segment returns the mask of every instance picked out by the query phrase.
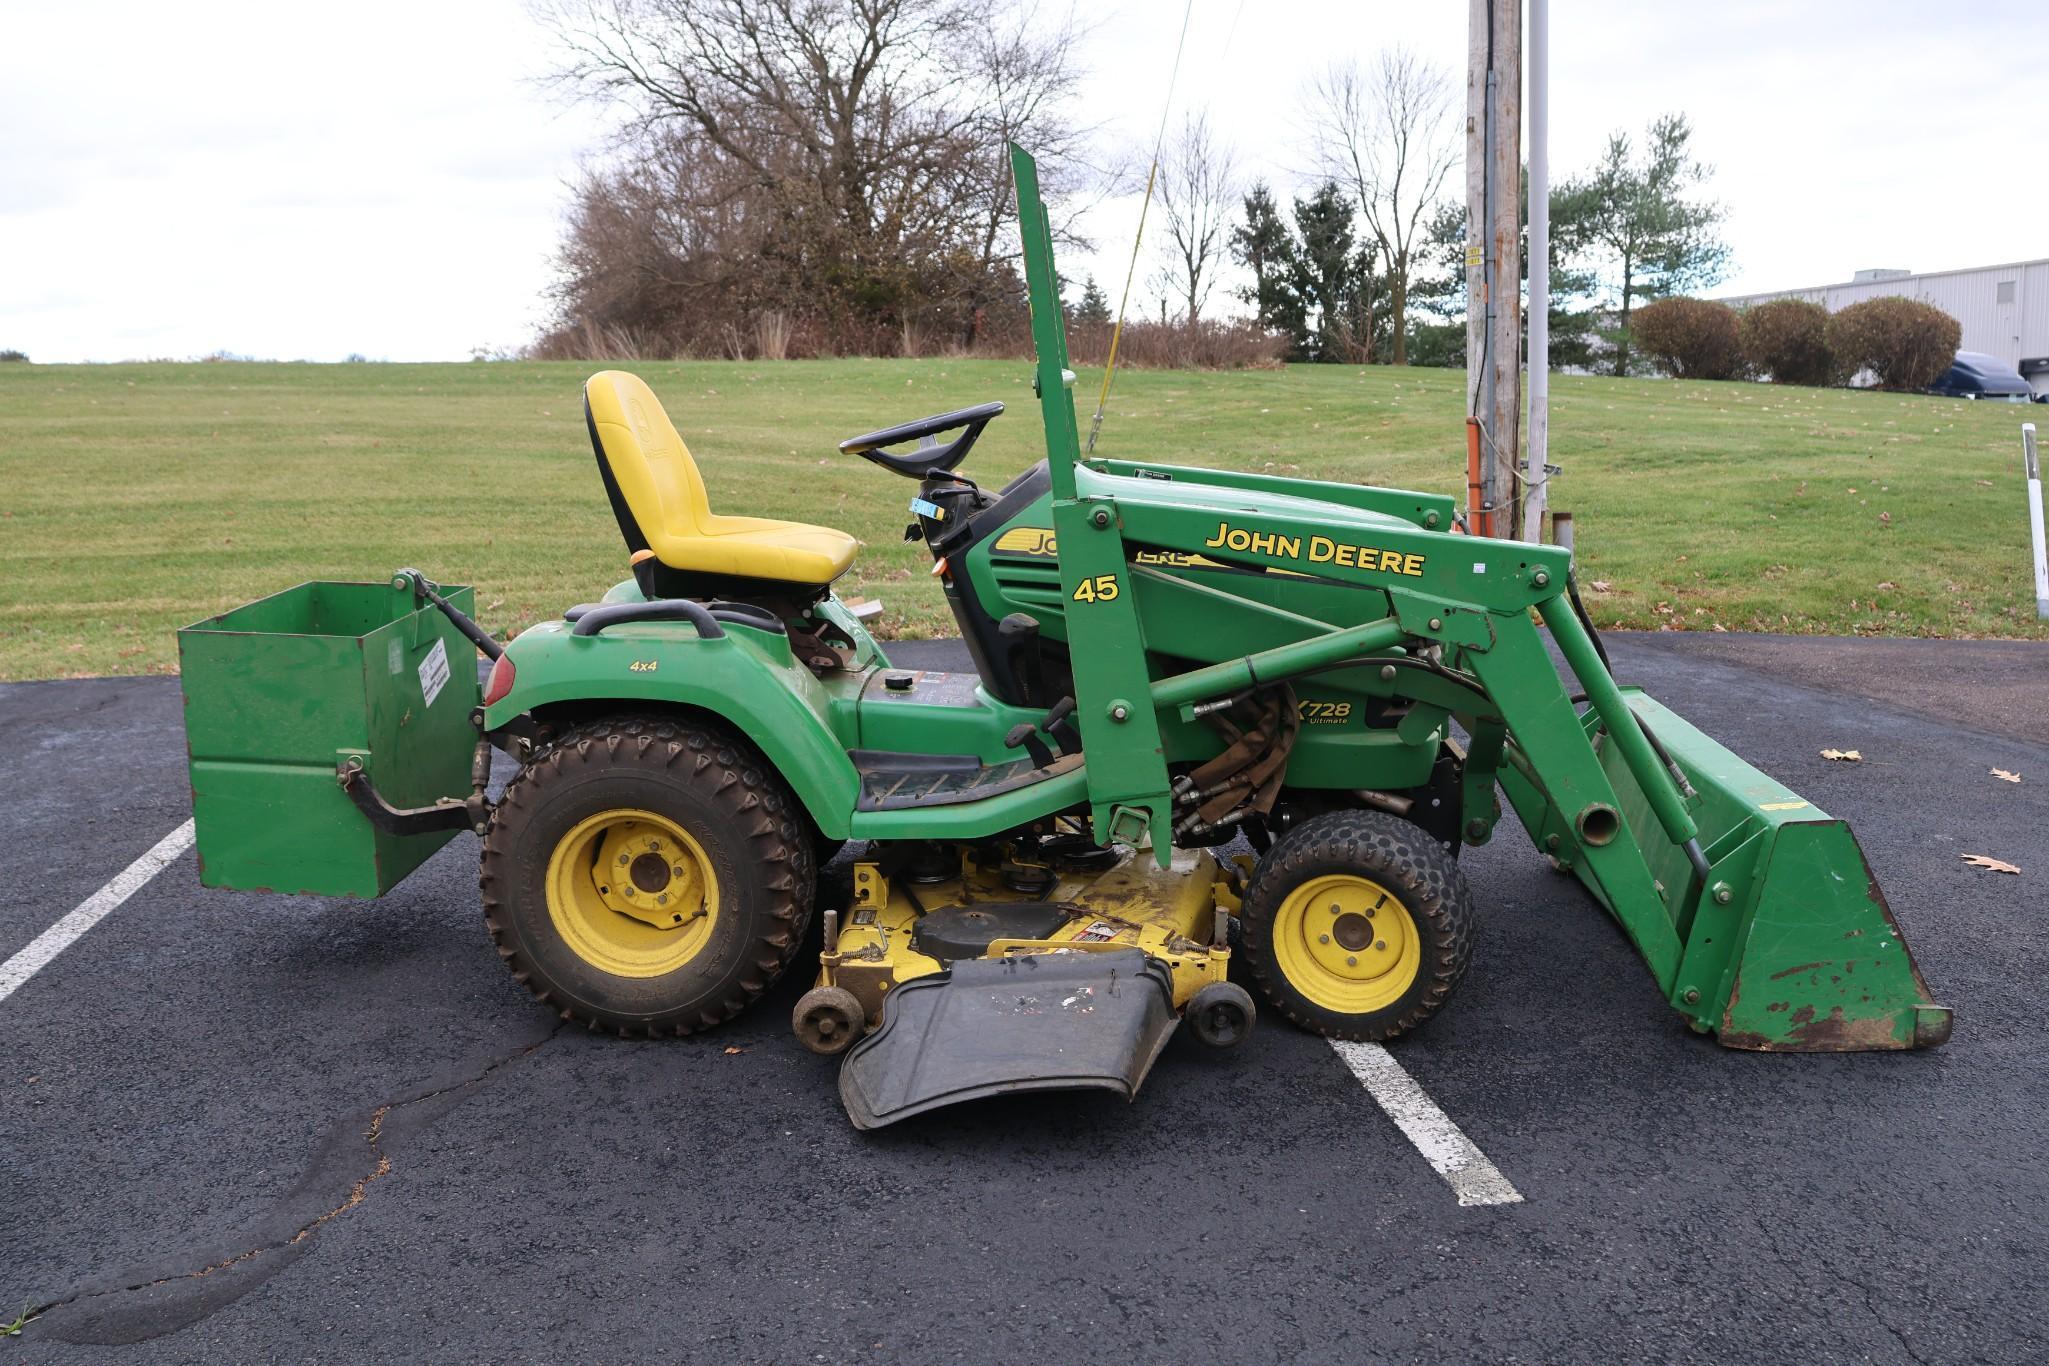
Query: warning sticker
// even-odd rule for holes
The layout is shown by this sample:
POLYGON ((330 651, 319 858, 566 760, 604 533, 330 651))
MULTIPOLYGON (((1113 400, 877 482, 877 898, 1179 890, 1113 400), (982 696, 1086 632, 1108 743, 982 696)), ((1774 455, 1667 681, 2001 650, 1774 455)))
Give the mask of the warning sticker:
POLYGON ((876 912, 871 908, 863 908, 855 911, 852 917, 852 923, 858 925, 873 925, 876 921, 876 912))
POLYGON ((450 667, 444 641, 438 638, 418 668, 425 706, 431 706, 450 678, 450 667))
POLYGON ((1082 943, 1089 942, 1105 942, 1113 939, 1121 932, 1122 926, 1108 921, 1099 920, 1092 923, 1082 931, 1073 936, 1072 942, 1082 943))

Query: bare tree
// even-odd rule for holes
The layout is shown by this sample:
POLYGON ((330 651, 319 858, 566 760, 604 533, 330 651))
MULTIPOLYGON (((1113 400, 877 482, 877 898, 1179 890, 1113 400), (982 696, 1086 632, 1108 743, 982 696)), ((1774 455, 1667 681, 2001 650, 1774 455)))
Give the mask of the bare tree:
POLYGON ((1406 317, 1411 271, 1446 178, 1460 156, 1453 83, 1443 70, 1428 64, 1404 47, 1385 50, 1367 70, 1350 63, 1331 66, 1316 82, 1309 97, 1308 120, 1314 153, 1322 172, 1348 183, 1357 196, 1368 233, 1388 271, 1394 364, 1407 364, 1406 317))
POLYGON ((944 303, 974 316, 997 261, 1010 195, 1004 139, 1016 138, 1063 157, 1058 109, 1075 94, 1075 28, 1070 20, 1043 17, 1008 0, 530 0, 565 56, 557 75, 576 93, 609 101, 623 113, 622 142, 642 179, 662 160, 691 164, 689 213, 727 213, 744 204, 742 216, 816 298, 784 302, 808 310, 836 307, 882 333, 897 334, 911 314, 944 303), (710 203, 698 189, 718 187, 710 203))
POLYGON ((1211 133, 1205 114, 1188 115, 1174 141, 1163 151, 1154 192, 1159 202, 1166 232, 1164 251, 1170 261, 1163 275, 1186 309, 1185 322, 1196 324, 1215 285, 1229 247, 1236 188, 1233 152, 1211 133))
MULTIPOLYGON (((1031 150, 1039 161, 1041 197, 1053 202, 1075 200, 1091 182, 1106 191, 1114 177, 1090 164, 1086 148, 1097 132, 1096 125, 1076 122, 1070 108, 1078 96, 1081 74, 1077 50, 1086 33, 1071 16, 1049 16, 1041 5, 1027 2, 1007 14, 991 13, 989 24, 979 33, 975 64, 985 77, 986 140, 976 154, 983 163, 976 178, 985 188, 978 263, 968 288, 963 345, 973 345, 998 262, 1016 256, 1016 209, 1007 144, 1014 142, 1031 150)), ((1074 242, 1071 212, 1066 222, 1054 224, 1055 237, 1074 242)))

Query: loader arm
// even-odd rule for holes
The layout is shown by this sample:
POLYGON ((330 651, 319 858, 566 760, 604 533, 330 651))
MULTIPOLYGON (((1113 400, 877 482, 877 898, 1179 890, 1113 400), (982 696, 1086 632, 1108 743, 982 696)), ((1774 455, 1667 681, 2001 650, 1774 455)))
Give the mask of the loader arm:
POLYGON ((1388 661, 1364 687, 1410 705, 1389 738, 1428 756, 1447 740, 1454 714, 1471 740, 1462 760, 1462 837, 1484 843, 1498 817, 1497 780, 1536 846, 1576 875, 1625 930, 1670 1002, 1697 1028, 1753 1049, 1908 1048, 1946 1040, 1951 1012, 1933 1003, 1847 826, 1828 818, 1641 694, 1620 689, 1570 594, 1571 553, 1556 547, 1451 535, 1449 498, 1154 463, 1080 459, 1057 277, 1032 157, 1011 147, 1031 303, 1064 631, 1071 656, 1095 837, 1136 843, 1149 832, 1162 867, 1169 856, 1168 736, 1196 721, 1195 708, 1325 671, 1388 661), (1147 566, 1145 560, 1313 584, 1318 616, 1245 599, 1147 566), (1227 621, 1243 656, 1218 659, 1214 631, 1227 621), (1160 660, 1177 656, 1216 662, 1155 678, 1160 660))

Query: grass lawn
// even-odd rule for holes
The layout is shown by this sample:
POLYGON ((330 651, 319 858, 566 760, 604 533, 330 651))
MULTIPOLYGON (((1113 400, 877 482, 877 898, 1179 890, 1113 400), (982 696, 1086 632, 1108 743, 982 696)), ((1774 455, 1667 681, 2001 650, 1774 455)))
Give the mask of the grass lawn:
MULTIPOLYGON (((581 419, 580 383, 589 367, 575 364, 328 365, 226 363, 0 367, 0 679, 171 671, 177 626, 309 578, 378 579, 404 564, 477 589, 485 625, 504 634, 594 596, 627 574, 625 552, 602 495, 581 419)), ((2017 426, 2039 408, 1741 384, 1559 377, 1553 393, 1553 504, 1576 514, 1582 583, 1598 623, 1626 627, 2049 638, 2033 611, 2017 426)), ((1041 441, 1024 362, 856 360, 824 363, 640 363, 702 465, 715 509, 841 525, 866 542, 841 594, 883 599, 885 634, 927 635, 951 629, 922 547, 900 541, 911 483, 833 449, 839 438, 994 397, 1013 406, 985 435, 967 470, 991 485, 1038 457, 1041 441)), ((1462 376, 1449 371, 1296 367, 1270 373, 1122 373, 1100 450, 1111 455, 1238 467, 1463 494, 1462 376)))

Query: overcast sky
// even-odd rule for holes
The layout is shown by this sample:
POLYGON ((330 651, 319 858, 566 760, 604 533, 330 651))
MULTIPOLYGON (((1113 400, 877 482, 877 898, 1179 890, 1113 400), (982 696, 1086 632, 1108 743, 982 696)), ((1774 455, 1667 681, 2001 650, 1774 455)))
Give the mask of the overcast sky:
MULTIPOLYGON (((516 348, 538 329, 569 176, 607 128, 602 110, 564 104, 537 85, 551 52, 517 0, 357 0, 352 5, 99 3, 33 6, 13 0, 0 19, 0 339, 42 361, 198 356, 217 350, 275 358, 467 359, 473 348, 516 348)), ((1868 265, 1932 270, 2049 256, 2049 187, 2039 115, 2045 33, 2038 2, 1931 5, 1922 0, 1553 1, 1553 178, 1591 163, 1610 132, 1676 109, 1692 117, 1734 254, 1723 294, 1827 283, 1868 265)), ((1466 6, 1453 0, 1197 0, 1175 109, 1206 108, 1245 171, 1297 189, 1310 163, 1299 132, 1298 93, 1321 66, 1401 41, 1457 75, 1464 67, 1466 6)), ((1149 146, 1167 82, 1181 0, 1111 0, 1090 40, 1090 114, 1131 144, 1149 146)), ((1061 262, 1071 278, 1094 272, 1114 299, 1135 220, 1135 199, 1104 204, 1084 225, 1099 245, 1094 257, 1061 262)))

